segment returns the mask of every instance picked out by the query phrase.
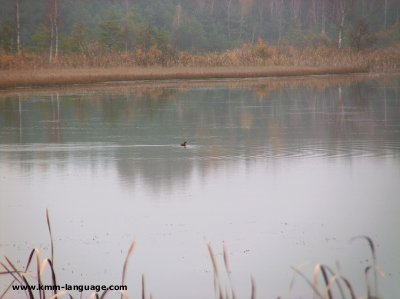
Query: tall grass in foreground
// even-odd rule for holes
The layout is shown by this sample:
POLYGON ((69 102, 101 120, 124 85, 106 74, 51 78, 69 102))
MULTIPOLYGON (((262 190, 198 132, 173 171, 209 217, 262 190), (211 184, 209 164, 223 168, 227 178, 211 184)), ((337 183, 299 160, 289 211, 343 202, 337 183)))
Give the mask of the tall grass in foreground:
MULTIPOLYGON (((340 298, 345 299, 349 298, 354 299, 360 298, 373 299, 379 299, 378 290, 378 283, 377 274, 384 276, 384 272, 378 267, 376 259, 376 252, 374 243, 370 237, 366 236, 358 236, 351 239, 350 242, 358 240, 363 240, 368 243, 372 257, 372 264, 367 266, 364 270, 364 274, 366 289, 366 295, 361 296, 356 294, 350 280, 341 274, 339 269, 335 271, 327 265, 321 264, 315 265, 312 277, 310 280, 307 275, 297 267, 291 267, 294 274, 289 286, 289 293, 293 291, 294 282, 296 276, 300 276, 309 286, 311 291, 310 298, 329 299, 340 298), (319 282, 322 276, 322 284, 319 282)), ((230 266, 229 268, 227 251, 224 243, 223 246, 223 259, 224 269, 227 276, 227 283, 223 284, 221 272, 217 265, 214 252, 211 244, 207 244, 207 246, 213 268, 214 278, 214 287, 215 297, 219 299, 237 299, 232 283, 230 266)), ((250 299, 256 299, 256 287, 254 278, 250 276, 250 299)))
MULTIPOLYGON (((12 286, 16 284, 27 288, 24 291, 26 298, 33 299, 37 298, 42 299, 52 299, 64 297, 74 298, 71 294, 65 291, 58 291, 56 275, 54 268, 54 245, 48 210, 46 210, 46 217, 50 238, 51 258, 41 259, 40 253, 39 249, 35 248, 32 250, 28 258, 27 264, 23 270, 18 270, 14 263, 9 258, 5 257, 5 262, 0 261, 0 265, 5 271, 0 271, 0 275, 6 275, 11 277, 11 282, 4 291, 0 293, 0 299, 5 298, 8 293, 12 290, 12 286), (39 289, 35 291, 35 290, 29 286, 51 285, 54 287, 50 294, 44 289, 39 289), (50 282, 45 280, 46 269, 51 272, 50 282), (36 268, 30 270, 32 264, 36 263, 36 268)), ((136 243, 134 240, 129 247, 123 266, 121 285, 124 285, 129 258, 133 251, 136 243)), ((91 299, 104 299, 109 292, 109 290, 105 290, 101 293, 94 292, 87 297, 91 299)), ((144 275, 142 275, 142 299, 146 299, 146 295, 144 283, 144 275)), ((125 291, 120 291, 121 295, 121 299, 128 299, 129 297, 125 291)), ((81 293, 80 298, 82 298, 83 293, 81 293)), ((151 294, 149 298, 153 298, 151 294)))
MULTIPOLYGON (((57 283, 56 274, 54 268, 54 246, 49 214, 46 209, 46 219, 50 237, 51 251, 51 258, 47 258, 41 259, 39 250, 35 247, 30 253, 24 270, 19 270, 9 258, 4 257, 5 261, 0 261, 0 266, 4 269, 0 274, 2 276, 7 276, 11 278, 11 282, 5 290, 0 293, 0 299, 6 298, 7 294, 11 293, 12 287, 14 285, 26 286, 25 294, 26 298, 33 299, 37 298, 42 299, 52 299, 64 297, 74 298, 70 293, 63 291, 58 292, 56 287, 57 283), (38 290, 34 293, 28 286, 49 284, 45 276, 46 271, 50 272, 50 282, 54 289, 50 295, 44 290, 38 290), (31 265, 36 263, 36 268, 30 270, 31 265)), ((350 281, 339 273, 332 270, 329 266, 321 264, 317 264, 314 268, 312 280, 309 279, 306 274, 296 267, 292 267, 294 274, 288 290, 292 291, 294 283, 294 279, 296 275, 301 276, 310 287, 313 298, 328 299, 332 299, 337 298, 333 295, 339 294, 338 298, 346 299, 365 298, 357 296, 350 281), (319 283, 319 278, 322 276, 323 281, 322 288, 319 283), (337 292, 333 293, 336 287, 337 292)), ((229 263, 227 249, 224 242, 223 247, 223 259, 224 271, 227 277, 227 283, 223 284, 222 273, 218 266, 214 251, 210 243, 208 243, 207 247, 213 270, 215 299, 238 299, 231 278, 231 271, 229 263)), ((356 236, 349 241, 363 240, 367 241, 372 255, 372 264, 365 268, 364 273, 366 288, 366 299, 378 299, 378 285, 377 274, 383 275, 383 271, 377 266, 375 245, 371 238, 367 236, 356 236), (370 275, 373 275, 372 283, 370 275)), ((125 284, 126 275, 129 259, 135 248, 136 241, 133 241, 128 250, 122 269, 122 274, 121 285, 125 284)), ((87 297, 91 299, 104 299, 109 293, 109 289, 102 292, 94 292, 87 297)), ((256 299, 256 286, 254 278, 250 276, 250 299, 256 299)), ((141 281, 141 298, 146 299, 145 278, 142 274, 141 281)), ((127 291, 120 291, 120 299, 129 299, 127 291)), ((150 292, 150 299, 154 298, 150 292)), ((83 294, 82 292, 79 297, 82 298, 83 294)))

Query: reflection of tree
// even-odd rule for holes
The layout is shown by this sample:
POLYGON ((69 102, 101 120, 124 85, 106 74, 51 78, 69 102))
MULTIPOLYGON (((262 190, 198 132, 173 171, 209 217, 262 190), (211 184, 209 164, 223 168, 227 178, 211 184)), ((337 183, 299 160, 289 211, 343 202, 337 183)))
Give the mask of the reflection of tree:
MULTIPOLYGON (((233 167, 238 160, 255 161, 251 157, 266 159, 278 156, 307 155, 313 150, 317 154, 326 156, 351 155, 352 151, 366 151, 372 154, 386 154, 382 150, 386 143, 399 142, 399 136, 390 124, 399 125, 400 119, 398 82, 387 84, 382 90, 376 82, 350 82, 342 80, 331 80, 331 86, 325 81, 312 80, 307 89, 305 80, 273 81, 230 82, 225 86, 186 88, 179 89, 168 86, 163 88, 123 86, 119 88, 104 91, 64 93, 33 96, 0 97, 0 126, 3 130, 0 134, 0 144, 39 143, 60 145, 64 150, 33 151, 1 158, 25 162, 39 158, 48 166, 54 158, 63 166, 67 163, 81 164, 85 167, 96 167, 100 164, 116 168, 123 181, 132 184, 139 182, 147 184, 156 191, 168 188, 175 184, 184 184, 193 173, 203 176, 222 167, 233 167), (184 139, 190 140, 188 149, 181 148, 179 144, 184 139), (384 96, 397 101, 380 101, 384 96)), ((397 154, 393 147, 387 146, 392 154, 397 154)))
POLYGON ((59 143, 63 142, 61 137, 62 131, 60 127, 60 108, 59 95, 57 92, 56 96, 51 95, 51 99, 52 119, 52 125, 50 129, 50 139, 52 143, 59 143))
POLYGON ((18 115, 19 121, 19 143, 21 143, 22 139, 22 133, 23 135, 22 128, 22 108, 21 97, 22 96, 18 95, 18 113, 19 117, 18 115))

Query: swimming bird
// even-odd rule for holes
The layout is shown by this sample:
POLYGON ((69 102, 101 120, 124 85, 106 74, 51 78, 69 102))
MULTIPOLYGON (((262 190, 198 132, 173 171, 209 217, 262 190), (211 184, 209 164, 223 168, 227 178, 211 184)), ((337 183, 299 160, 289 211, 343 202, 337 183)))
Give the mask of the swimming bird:
POLYGON ((181 146, 186 147, 187 143, 187 141, 184 141, 181 145, 181 146))

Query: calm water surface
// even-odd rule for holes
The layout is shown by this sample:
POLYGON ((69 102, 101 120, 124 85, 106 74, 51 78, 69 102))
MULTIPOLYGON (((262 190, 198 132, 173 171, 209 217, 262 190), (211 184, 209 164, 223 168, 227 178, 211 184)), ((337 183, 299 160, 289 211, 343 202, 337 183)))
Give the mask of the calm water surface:
MULTIPOLYGON (((32 248, 40 248, 43 257, 50 257, 49 239, 44 210, 49 209, 55 242, 55 264, 59 282, 71 284, 112 284, 121 282, 122 266, 130 243, 136 239, 137 245, 129 263, 127 283, 132 297, 140 297, 140 276, 144 273, 148 290, 157 298, 214 298, 212 266, 206 244, 211 241, 221 271, 223 288, 228 284, 223 265, 223 243, 229 254, 232 282, 239 298, 249 297, 251 275, 255 280, 258 298, 310 298, 312 293, 304 280, 298 275, 290 292, 289 286, 294 273, 290 266, 299 267, 311 280, 316 263, 327 264, 350 280, 358 296, 366 295, 363 270, 373 262, 366 240, 349 241, 353 236, 368 235, 375 241, 379 266, 386 274, 378 279, 379 294, 384 298, 399 298, 400 287, 400 76, 387 78, 334 78, 282 81, 275 80, 156 86, 148 85, 105 85, 84 89, 21 91, 0 96, 0 257, 8 256, 22 269, 32 248), (178 145, 185 140, 189 143, 186 149, 178 145)), ((0 293, 10 281, 10 277, 0 276, 0 293)))

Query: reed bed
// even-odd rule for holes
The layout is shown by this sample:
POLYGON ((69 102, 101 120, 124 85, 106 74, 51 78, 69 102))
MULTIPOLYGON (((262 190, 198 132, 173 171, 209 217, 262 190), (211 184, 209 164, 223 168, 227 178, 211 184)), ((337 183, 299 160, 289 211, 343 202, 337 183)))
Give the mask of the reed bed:
MULTIPOLYGON (((362 235, 352 238, 350 242, 361 240, 368 244, 372 258, 372 263, 364 269, 364 277, 366 289, 366 294, 362 296, 357 295, 350 280, 341 274, 339 269, 336 271, 327 265, 317 263, 314 268, 312 279, 309 279, 307 275, 297 267, 291 267, 293 271, 293 278, 289 285, 289 293, 292 293, 296 276, 300 276, 303 280, 310 288, 310 298, 329 299, 333 299, 337 298, 348 299, 364 298, 371 299, 379 299, 378 288, 378 275, 385 276, 383 270, 377 265, 376 252, 374 242, 370 237, 362 235), (322 284, 318 283, 321 277, 323 281, 322 284)), ((219 270, 215 254, 211 244, 207 244, 209 254, 212 265, 214 277, 214 288, 215 298, 220 299, 236 299, 237 297, 232 283, 230 267, 228 261, 226 246, 223 243, 223 263, 224 267, 223 271, 219 270), (225 272, 227 279, 222 278, 222 272, 225 272)), ((250 280, 250 299, 256 299, 256 287, 255 280, 251 275, 250 280)), ((277 298, 282 299, 282 297, 277 298)))
MULTIPOLYGON (((14 285, 26 286, 25 297, 31 299, 52 299, 64 297, 74 298, 73 294, 65 291, 57 291, 57 281, 54 264, 54 245, 49 214, 46 209, 46 217, 50 238, 51 258, 41 258, 39 249, 35 248, 30 252, 25 268, 21 271, 9 258, 4 257, 5 261, 0 261, 0 276, 7 276, 12 280, 6 289, 0 291, 0 299, 7 298, 14 298, 16 294, 11 294, 13 284, 14 285), (54 286, 54 290, 33 290, 28 287, 33 285, 50 285, 54 286), (47 269, 50 274, 50 283, 46 280, 49 276, 44 275, 47 269), (30 269, 32 264, 37 264, 35 269, 30 269)), ((310 287, 310 294, 313 298, 326 299, 333 299, 338 298, 347 299, 363 298, 357 296, 350 281, 339 272, 336 272, 326 265, 321 264, 317 264, 314 268, 312 280, 298 268, 292 267, 294 275, 289 287, 290 292, 292 289, 296 275, 301 277, 310 287), (323 280, 322 288, 318 281, 321 276, 323 280)), ((232 271, 229 264, 228 253, 225 243, 223 243, 222 251, 224 270, 219 270, 217 257, 212 246, 209 242, 207 248, 210 257, 213 273, 214 290, 216 299, 238 299, 232 282, 231 275, 232 271)), ((377 264, 375 246, 373 240, 367 236, 358 236, 351 239, 350 242, 361 240, 366 241, 370 249, 372 257, 372 263, 365 268, 364 273, 366 288, 366 298, 371 299, 379 299, 377 274, 383 275, 384 274, 377 264)), ((121 285, 125 284, 129 259, 133 252, 137 241, 133 241, 130 246, 123 264, 122 273, 121 285)), ((86 298, 104 299, 110 294, 109 290, 104 290, 101 292, 93 292, 86 298)), ((256 299, 256 285, 255 280, 251 275, 250 280, 250 299, 256 299)), ((141 299, 147 299, 147 294, 145 284, 145 278, 142 273, 141 280, 141 299)), ((125 290, 118 293, 121 299, 128 299, 129 295, 125 290)), ((83 292, 78 298, 83 298, 83 292)), ((150 293, 149 298, 152 299, 153 295, 150 293)))
MULTIPOLYGON (((4 257, 5 261, 4 262, 0 260, 0 269, 4 269, 0 272, 0 276, 8 275, 11 279, 11 282, 5 290, 0 290, 0 299, 7 298, 14 298, 16 294, 10 294, 12 297, 6 297, 11 291, 13 285, 19 285, 26 288, 24 291, 26 298, 33 299, 37 298, 42 299, 54 299, 64 297, 74 298, 69 292, 57 290, 57 281, 54 264, 54 245, 48 210, 46 210, 46 217, 50 238, 51 258, 47 258, 41 259, 40 251, 38 248, 34 248, 30 253, 25 268, 22 270, 18 270, 17 266, 8 257, 4 257), (53 290, 39 289, 36 288, 41 285, 54 286, 53 290), (46 280, 46 270, 50 271, 50 281, 46 280), (34 267, 36 261, 36 268, 32 270, 30 268, 34 267)), ((123 265, 121 285, 124 285, 129 259, 135 248, 136 241, 133 241, 129 248, 123 265)), ((108 289, 101 292, 93 292, 86 298, 95 299, 104 299, 110 293, 108 289)), ((146 292, 144 282, 144 276, 142 273, 142 299, 146 299, 146 292)), ((129 297, 126 291, 122 290, 120 293, 121 299, 128 299, 129 297)), ((82 298, 83 293, 81 293, 80 298, 82 298)), ((149 298, 152 298, 151 293, 149 298)))
POLYGON ((338 49, 320 46, 312 48, 297 48, 287 45, 271 46, 261 39, 253 44, 245 44, 238 48, 218 53, 191 54, 187 52, 179 52, 171 48, 161 50, 154 46, 146 51, 140 49, 130 52, 119 53, 90 50, 80 53, 60 54, 50 62, 47 54, 39 53, 22 52, 15 54, 0 53, 0 89, 17 87, 80 84, 115 81, 160 80, 185 79, 240 78, 295 76, 356 73, 363 72, 398 72, 400 68, 400 44, 389 48, 364 51, 356 51, 352 49, 338 49))
POLYGON ((367 67, 361 67, 344 66, 338 67, 289 67, 285 66, 261 67, 254 66, 252 67, 174 67, 169 68, 155 67, 132 67, 88 68, 49 69, 31 70, 18 70, 0 71, 0 89, 23 87, 32 87, 60 85, 86 84, 104 82, 127 81, 139 81, 150 80, 154 81, 165 80, 191 80, 237 78, 287 77, 292 76, 326 75, 331 74, 339 74, 362 73, 367 72, 367 67))
POLYGON ((139 49, 131 52, 105 52, 98 49, 77 53, 62 53, 50 62, 48 54, 40 53, 22 52, 15 54, 0 53, 0 70, 22 70, 48 68, 58 69, 63 68, 94 68, 151 66, 174 67, 212 67, 229 66, 233 67, 250 66, 302 66, 325 67, 352 66, 367 66, 374 71, 398 71, 400 67, 400 44, 387 48, 362 51, 356 51, 350 48, 340 49, 322 46, 299 48, 288 45, 271 46, 261 39, 253 44, 244 44, 240 47, 232 50, 199 54, 193 54, 186 52, 181 52, 168 48, 161 50, 154 46, 147 51, 139 49))
POLYGON ((115 82, 107 84, 91 84, 79 85, 51 86, 31 88, 6 89, 0 90, 0 101, 5 98, 18 96, 22 100, 26 100, 32 96, 44 96, 67 95, 76 94, 96 97, 100 93, 113 93, 127 97, 129 97, 133 94, 140 98, 150 98, 155 101, 166 98, 163 90, 167 89, 169 90, 173 89, 179 92, 183 92, 195 88, 226 88, 247 90, 254 93, 261 102, 264 99, 272 92, 278 92, 289 87, 292 88, 305 88, 314 90, 320 92, 328 89, 342 87, 347 87, 355 83, 367 82, 377 78, 381 81, 389 82, 394 81, 397 76, 396 74, 350 74, 348 75, 336 75, 318 76, 298 77, 294 76, 290 77, 270 78, 259 78, 255 80, 229 79, 218 79, 176 80, 142 81, 124 82, 115 82))

